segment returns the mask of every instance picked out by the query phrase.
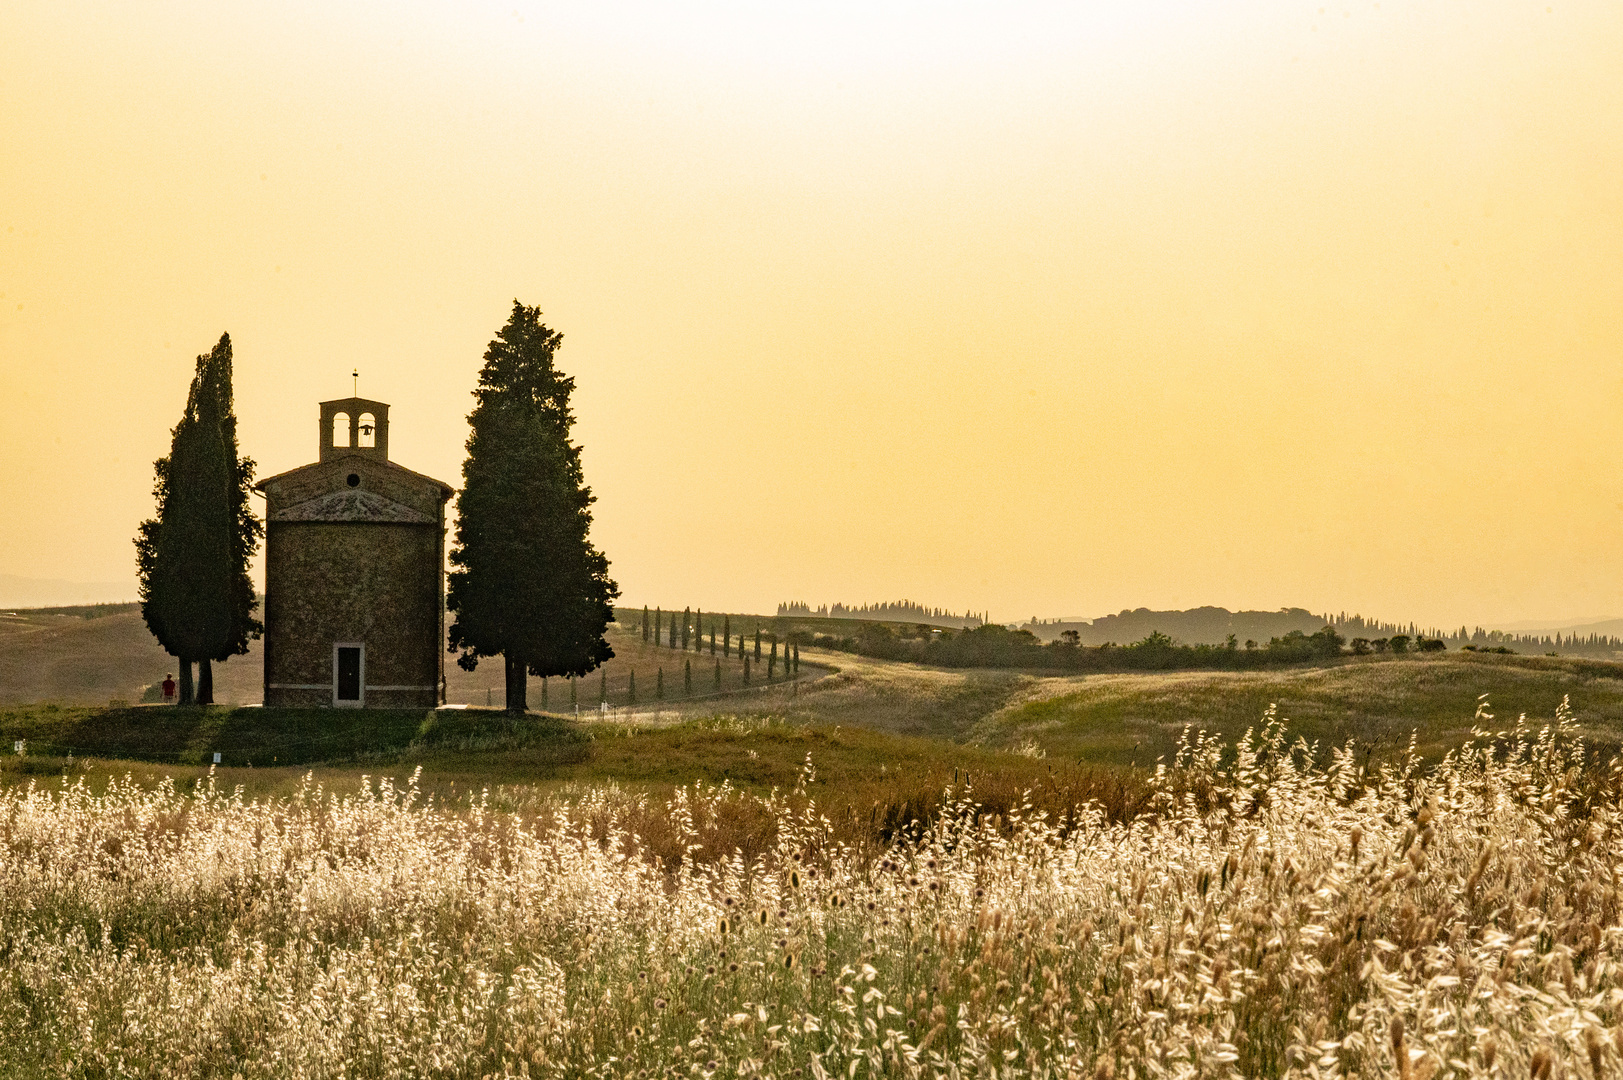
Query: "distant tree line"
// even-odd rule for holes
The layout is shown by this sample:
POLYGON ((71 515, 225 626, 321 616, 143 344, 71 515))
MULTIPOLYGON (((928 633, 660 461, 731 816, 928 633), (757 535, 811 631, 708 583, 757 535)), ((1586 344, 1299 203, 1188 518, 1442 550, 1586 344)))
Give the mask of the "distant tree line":
POLYGON ((949 667, 1037 668, 1082 671, 1201 669, 1248 670, 1367 653, 1437 652, 1447 648, 1442 639, 1399 634, 1349 643, 1332 625, 1310 634, 1295 630, 1261 644, 1251 638, 1242 643, 1231 636, 1219 644, 1183 644, 1158 631, 1130 644, 1080 645, 1074 631, 1046 644, 1028 630, 990 624, 957 633, 920 625, 909 634, 878 623, 864 626, 853 636, 815 635, 811 645, 882 659, 899 660, 949 667))
POLYGON ((1068 632, 1075 632, 1078 644, 1097 646, 1108 642, 1139 641, 1157 632, 1189 644, 1222 644, 1229 636, 1260 641, 1287 636, 1295 630, 1309 636, 1323 626, 1331 626, 1351 643, 1355 651, 1361 639, 1375 652, 1373 642, 1400 637, 1443 641, 1449 649, 1482 652, 1556 653, 1611 658, 1623 649, 1623 639, 1602 633, 1518 635, 1510 632, 1462 626, 1452 631, 1413 623, 1387 622, 1344 612, 1314 613, 1302 608, 1283 608, 1276 611, 1234 611, 1212 606, 1183 610, 1160 611, 1140 608, 1088 620, 1033 618, 1020 626, 1044 642, 1060 641, 1068 632))
POLYGON ((849 606, 838 603, 814 608, 802 601, 780 603, 777 610, 778 617, 826 618, 877 621, 921 623, 958 628, 973 628, 989 621, 986 612, 966 612, 960 615, 943 608, 924 606, 905 599, 900 601, 857 606, 849 606))

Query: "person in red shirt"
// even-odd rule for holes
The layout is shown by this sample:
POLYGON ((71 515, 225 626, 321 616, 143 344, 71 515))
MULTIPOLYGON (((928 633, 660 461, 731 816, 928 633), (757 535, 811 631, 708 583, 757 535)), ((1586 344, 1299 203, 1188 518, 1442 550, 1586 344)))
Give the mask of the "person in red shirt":
POLYGON ((172 673, 168 673, 162 684, 163 699, 165 704, 174 704, 176 693, 176 685, 172 673))

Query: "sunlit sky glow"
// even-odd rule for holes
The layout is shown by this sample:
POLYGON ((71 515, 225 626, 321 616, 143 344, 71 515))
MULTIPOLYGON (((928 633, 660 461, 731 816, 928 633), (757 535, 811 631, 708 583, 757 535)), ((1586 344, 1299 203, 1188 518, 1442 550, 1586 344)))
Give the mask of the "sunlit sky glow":
POLYGON ((267 475, 314 459, 316 401, 346 395, 356 365, 363 393, 392 402, 391 453, 403 465, 456 482, 480 354, 517 296, 563 332, 602 546, 629 602, 762 610, 788 598, 856 601, 902 597, 1009 618, 1153 607, 1303 605, 1447 625, 1623 614, 1623 7, 1615 3, 651 4, 44 4, 8 6, 0 67, 0 574, 132 583, 134 523, 151 512, 151 461, 165 451, 197 353, 232 333, 243 446, 267 475))

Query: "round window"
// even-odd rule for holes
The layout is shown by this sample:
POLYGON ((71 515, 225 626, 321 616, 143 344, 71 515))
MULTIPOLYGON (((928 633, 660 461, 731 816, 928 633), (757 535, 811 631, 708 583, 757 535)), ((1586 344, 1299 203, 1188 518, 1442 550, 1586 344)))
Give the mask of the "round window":
POLYGON ((351 488, 360 486, 360 478, 358 474, 352 473, 347 476, 347 483, 351 488))

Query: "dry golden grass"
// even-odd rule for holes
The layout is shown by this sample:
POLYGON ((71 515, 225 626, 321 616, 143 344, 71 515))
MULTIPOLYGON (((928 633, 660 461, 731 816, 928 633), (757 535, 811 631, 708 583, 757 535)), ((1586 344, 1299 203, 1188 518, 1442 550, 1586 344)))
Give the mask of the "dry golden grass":
POLYGON ((1062 826, 1032 806, 988 814, 971 783, 950 791, 947 812, 879 847, 850 843, 816 797, 815 755, 793 790, 747 796, 725 786, 678 789, 668 800, 595 786, 498 812, 489 796, 449 805, 385 780, 342 798, 312 786, 274 800, 117 783, 100 796, 73 782, 0 792, 0 1075, 24 1077, 746 1076, 1065 1077, 1606 1076, 1623 1069, 1623 823, 1617 770, 1597 770, 1565 712, 1548 728, 1487 735, 1428 769, 1417 759, 1367 768, 1352 750, 1317 763, 1274 722, 1230 746, 1194 737, 1154 783, 1153 804, 1127 821, 1082 807, 1062 826), (716 852, 717 821, 771 821, 758 851, 716 852))

